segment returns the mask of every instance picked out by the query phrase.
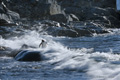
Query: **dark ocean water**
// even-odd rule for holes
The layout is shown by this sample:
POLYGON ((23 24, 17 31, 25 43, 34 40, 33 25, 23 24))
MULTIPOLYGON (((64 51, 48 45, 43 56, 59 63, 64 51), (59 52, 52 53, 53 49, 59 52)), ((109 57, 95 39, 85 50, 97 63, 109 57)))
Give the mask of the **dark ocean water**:
POLYGON ((105 34, 94 34, 94 36, 90 37, 79 37, 75 38, 65 37, 54 37, 50 35, 44 35, 41 33, 39 33, 35 30, 22 30, 26 32, 23 32, 25 33, 18 36, 10 37, 6 39, 1 37, 0 40, 0 45, 3 46, 9 47, 13 49, 20 49, 20 47, 24 44, 26 44, 30 46, 37 47, 35 48, 28 48, 28 50, 32 50, 39 51, 43 54, 45 59, 44 61, 34 62, 21 62, 17 61, 13 58, 4 56, 5 57, 0 57, 0 80, 119 80, 120 76, 120 49, 120 30, 118 29, 113 29, 112 28, 113 32, 105 34), (42 39, 46 40, 48 44, 46 48, 42 49, 38 47, 42 39))

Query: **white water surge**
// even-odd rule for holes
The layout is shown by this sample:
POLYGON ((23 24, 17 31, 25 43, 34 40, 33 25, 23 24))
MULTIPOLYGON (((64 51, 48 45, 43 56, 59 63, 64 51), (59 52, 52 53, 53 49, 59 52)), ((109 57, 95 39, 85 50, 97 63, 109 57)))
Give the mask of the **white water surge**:
MULTIPOLYGON (((42 54, 47 58, 46 65, 50 63, 51 64, 55 67, 51 67, 53 71, 58 70, 64 70, 73 71, 77 72, 75 74, 84 73, 87 75, 81 76, 77 76, 76 78, 72 78, 70 79, 66 77, 64 80, 83 80, 119 80, 120 78, 120 55, 118 54, 113 54, 112 49, 108 50, 110 51, 104 52, 94 51, 95 47, 89 48, 85 48, 85 47, 77 49, 69 49, 70 46, 66 46, 58 41, 55 40, 60 39, 64 41, 67 40, 69 40, 69 38, 59 37, 54 37, 47 35, 41 35, 35 31, 28 31, 30 32, 26 32, 26 34, 22 36, 18 37, 14 37, 9 39, 6 39, 0 38, 0 45, 3 46, 9 47, 13 49, 19 49, 24 44, 31 46, 36 48, 27 48, 30 50, 34 50, 41 51, 42 54), (48 43, 47 47, 44 49, 39 48, 39 45, 42 39, 45 39, 48 43)), ((82 37, 86 40, 91 39, 91 38, 82 37)), ((58 79, 55 80, 63 80, 62 77, 58 79)), ((79 42, 77 42, 76 46, 79 46, 79 42)), ((74 40, 69 43, 69 44, 73 44, 71 43, 75 41, 74 40)), ((82 38, 77 38, 78 41, 78 39, 80 40, 82 38)), ((100 38, 104 37, 102 36, 98 37, 100 38)), ((94 38, 98 39, 95 37, 94 37, 94 38)), ((89 43, 88 46, 90 46, 89 43)), ((66 73, 61 73, 64 74, 66 73)))

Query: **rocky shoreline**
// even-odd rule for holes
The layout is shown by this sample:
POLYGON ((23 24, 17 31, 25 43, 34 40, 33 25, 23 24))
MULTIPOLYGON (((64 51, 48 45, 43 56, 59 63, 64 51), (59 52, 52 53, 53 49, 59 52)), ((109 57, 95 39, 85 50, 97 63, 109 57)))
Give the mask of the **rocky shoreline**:
POLYGON ((57 0, 0 0, 0 33, 3 37, 6 34, 11 32, 11 31, 7 29, 10 28, 5 26, 21 26, 24 28, 30 29, 34 27, 37 28, 35 25, 42 26, 45 32, 46 30, 48 34, 55 36, 64 36, 73 37, 88 36, 92 36, 93 33, 102 34, 102 33, 106 33, 110 32, 105 29, 108 28, 119 28, 120 22, 120 15, 116 10, 116 4, 115 0, 108 1, 106 0, 103 1, 97 0, 57 0), (27 22, 27 26, 26 24, 25 22, 27 22), (18 23, 18 25, 15 24, 18 23), (20 17, 21 15, 21 19, 20 17))
MULTIPOLYGON (((116 4, 115 0, 109 0, 111 1, 105 0, 0 0, 0 38, 8 38, 12 36, 17 36, 22 35, 24 34, 24 30, 35 30, 40 33, 43 32, 47 32, 47 34, 54 36, 76 37, 87 36, 94 36, 94 34, 102 34, 111 32, 106 29, 111 28, 120 28, 120 15, 116 10, 116 4), (39 29, 39 28, 43 30, 42 31, 40 30, 39 29)), ((5 56, 14 57, 21 51, 25 49, 14 50, 8 47, 2 46, 0 46, 0 56, 5 56)), ((18 59, 17 57, 16 60, 21 60, 19 61, 26 60, 26 56, 32 56, 34 52, 28 51, 26 52, 25 50, 25 55, 23 55, 23 53, 20 53, 20 57, 21 57, 22 54, 22 60, 18 55, 18 59)), ((40 57, 42 55, 38 54, 41 52, 36 52, 36 56, 40 57)), ((39 58, 37 61, 40 61, 39 58)), ((36 59, 32 59, 34 60, 36 61, 36 59)))

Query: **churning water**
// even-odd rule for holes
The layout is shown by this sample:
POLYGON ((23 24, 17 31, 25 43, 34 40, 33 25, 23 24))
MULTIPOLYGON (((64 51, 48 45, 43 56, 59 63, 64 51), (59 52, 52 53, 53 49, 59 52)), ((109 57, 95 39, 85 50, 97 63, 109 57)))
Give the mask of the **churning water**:
POLYGON ((5 39, 1 37, 0 40, 0 45, 3 46, 9 47, 13 49, 20 49, 23 44, 26 44, 33 47, 28 48, 28 50, 31 50, 40 51, 43 56, 44 60, 39 62, 21 62, 14 60, 14 58, 3 56, 5 57, 0 57, 0 80, 119 80, 120 78, 120 54, 119 56, 120 50, 120 30, 118 29, 113 29, 112 28, 113 32, 107 34, 97 35, 96 34, 92 37, 79 37, 75 38, 65 37, 55 37, 48 35, 44 35, 41 33, 39 33, 35 30, 25 30, 23 35, 11 37, 7 39, 5 39), (42 49, 43 48, 39 48, 39 45, 42 39, 46 40, 47 42, 47 47, 42 49))

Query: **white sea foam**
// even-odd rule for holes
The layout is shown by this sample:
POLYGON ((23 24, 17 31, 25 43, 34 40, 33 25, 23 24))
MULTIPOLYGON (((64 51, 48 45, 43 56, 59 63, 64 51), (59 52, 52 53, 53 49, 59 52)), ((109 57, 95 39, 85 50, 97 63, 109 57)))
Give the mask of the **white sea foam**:
POLYGON ((24 35, 19 37, 15 37, 8 39, 6 39, 0 38, 0 45, 8 47, 15 49, 20 49, 23 44, 26 44, 30 46, 37 47, 35 48, 28 48, 31 50, 37 50, 41 51, 48 60, 47 62, 53 64, 54 66, 53 70, 54 69, 61 69, 72 70, 76 71, 83 72, 87 73, 87 77, 90 77, 91 79, 92 80, 102 80, 100 79, 107 80, 118 80, 120 77, 120 56, 116 54, 112 54, 112 51, 106 52, 93 52, 94 50, 94 48, 86 49, 88 48, 76 49, 69 49, 61 44, 62 43, 56 42, 55 42, 51 36, 45 35, 41 35, 35 31, 30 31, 32 32, 27 33, 24 35), (47 41, 48 43, 47 48, 43 49, 41 49, 38 47, 42 39, 48 40, 47 41))
POLYGON ((120 70, 120 56, 118 55, 113 54, 110 52, 106 53, 102 52, 104 53, 96 52, 87 54, 87 50, 89 51, 89 49, 83 50, 82 49, 80 50, 70 50, 63 48, 65 49, 58 52, 50 54, 50 55, 54 55, 54 57, 52 57, 52 59, 48 62, 53 63, 55 63, 55 65, 54 69, 61 69, 72 70, 85 72, 91 77, 93 78, 90 80, 99 80, 103 79, 108 80, 118 80, 116 79, 120 78, 119 74, 120 70))

